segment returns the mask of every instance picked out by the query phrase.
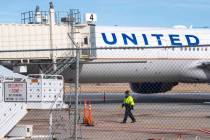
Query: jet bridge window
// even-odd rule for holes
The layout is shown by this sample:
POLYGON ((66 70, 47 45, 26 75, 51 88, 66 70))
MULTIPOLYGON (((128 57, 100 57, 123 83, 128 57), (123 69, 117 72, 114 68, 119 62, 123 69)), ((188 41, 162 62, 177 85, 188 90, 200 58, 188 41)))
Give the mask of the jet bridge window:
POLYGON ((85 37, 84 40, 84 44, 87 45, 88 45, 88 37, 85 37))

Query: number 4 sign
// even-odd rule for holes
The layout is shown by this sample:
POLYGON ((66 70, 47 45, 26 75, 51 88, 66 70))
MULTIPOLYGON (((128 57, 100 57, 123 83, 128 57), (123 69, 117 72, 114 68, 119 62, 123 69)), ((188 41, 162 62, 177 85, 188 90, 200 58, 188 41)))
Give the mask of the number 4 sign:
POLYGON ((97 15, 94 13, 86 13, 85 16, 85 21, 88 22, 96 22, 97 20, 97 15))

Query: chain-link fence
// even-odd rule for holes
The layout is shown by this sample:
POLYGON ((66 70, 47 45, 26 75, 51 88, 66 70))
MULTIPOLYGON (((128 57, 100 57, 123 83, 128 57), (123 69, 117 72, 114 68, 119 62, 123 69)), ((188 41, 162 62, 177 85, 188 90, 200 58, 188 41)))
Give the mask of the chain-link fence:
MULTIPOLYGON (((129 88, 127 84, 100 84, 102 85, 93 84, 85 85, 81 84, 81 92, 79 95, 81 104, 79 106, 78 133, 78 139, 98 139, 102 140, 109 139, 118 140, 116 139, 146 140, 150 139, 173 140, 181 139, 186 140, 209 140, 209 105, 208 103, 209 93, 205 92, 197 92, 193 93, 189 92, 185 93, 181 91, 177 92, 172 90, 172 92, 149 95, 136 94, 132 93, 132 95, 136 102, 133 112, 136 122, 132 123, 129 117, 126 124, 122 124, 124 113, 124 108, 121 108, 122 101, 124 96, 123 91, 129 88), (93 126, 90 126, 84 123, 84 102, 85 96, 87 101, 87 111, 89 108, 89 101, 91 101, 93 126)), ((54 110, 52 114, 53 114, 52 132, 51 136, 56 139, 74 139, 74 108, 69 108, 71 109, 54 110)), ((34 138, 43 139, 48 139, 47 137, 49 133, 50 127, 49 125, 50 111, 46 110, 42 111, 36 110, 32 110, 28 114, 19 124, 33 124, 33 130, 34 138)), ((187 91, 191 84, 181 84, 179 88, 186 88, 187 91)), ((203 84, 197 84, 197 90, 202 89, 198 87, 206 86, 203 84)), ((69 97, 70 95, 66 93, 66 97, 69 97)), ((74 95, 71 100, 74 100, 74 95)), ((74 106, 74 102, 71 102, 74 106)))
MULTIPOLYGON (((65 77, 64 96, 65 107, 59 106, 54 108, 36 109, 29 109, 27 115, 17 125, 33 125, 33 135, 27 139, 74 139, 93 140, 163 140, 208 140, 210 137, 209 109, 210 97, 210 86, 208 85, 209 77, 209 67, 208 58, 204 59, 202 55, 207 56, 209 48, 202 46, 195 49, 188 47, 181 48, 177 47, 173 48, 137 48, 119 49, 115 48, 97 49, 97 59, 83 59, 81 55, 79 67, 79 87, 77 90, 79 98, 78 118, 75 119, 75 112, 76 106, 75 97, 76 61, 72 61, 61 73, 65 77), (126 123, 122 123, 124 118, 125 110, 122 106, 126 90, 130 90, 135 103, 134 109, 131 110, 137 122, 131 123, 132 121, 129 117, 126 123), (194 53, 195 58, 188 58, 189 53, 194 53), (77 122, 77 128, 75 133, 75 122, 77 122)), ((55 90, 52 84, 48 94, 52 91, 55 90)), ((41 63, 33 64, 29 65, 42 65, 41 63)), ((53 106, 54 102, 49 105, 53 106)), ((31 81, 36 83, 38 81, 31 81)))

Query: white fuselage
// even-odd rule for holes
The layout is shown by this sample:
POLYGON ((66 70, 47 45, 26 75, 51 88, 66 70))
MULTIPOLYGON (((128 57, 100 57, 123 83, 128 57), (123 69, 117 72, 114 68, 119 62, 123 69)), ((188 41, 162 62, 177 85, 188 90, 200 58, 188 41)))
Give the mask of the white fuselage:
POLYGON ((210 29, 190 29, 158 28, 139 28, 117 27, 96 27, 96 47, 99 48, 96 52, 97 58, 93 61, 81 64, 80 82, 118 82, 122 83, 127 82, 191 82, 197 82, 201 83, 210 82, 210 72, 196 67, 200 63, 210 61, 210 44, 210 29), (121 49, 127 47, 132 47, 135 49, 121 49), (172 46, 168 48, 163 46, 172 46), (99 49, 101 48, 108 48, 106 49, 99 49), (120 48, 118 49, 111 49, 113 48, 120 48), (138 49, 134 48, 141 47, 138 49), (182 47, 187 46, 189 47, 182 47))
POLYGON ((120 48, 127 47, 146 47, 150 48, 158 46, 163 46, 162 48, 158 49, 154 48, 154 49, 133 49, 127 50, 129 49, 121 50, 97 50, 97 59, 122 59, 120 60, 126 59, 126 60, 130 59, 134 60, 143 59, 154 59, 158 60, 163 59, 179 60, 194 59, 192 60, 199 59, 210 59, 210 51, 206 46, 199 47, 199 45, 210 45, 210 29, 184 29, 162 28, 136 28, 114 27, 109 28, 105 27, 96 27, 96 47, 101 48, 107 47, 106 48, 116 47, 120 48), (171 48, 164 48, 164 46, 172 46, 171 48), (189 46, 191 47, 185 48, 181 46, 189 46), (181 47, 174 48, 178 46, 181 47))

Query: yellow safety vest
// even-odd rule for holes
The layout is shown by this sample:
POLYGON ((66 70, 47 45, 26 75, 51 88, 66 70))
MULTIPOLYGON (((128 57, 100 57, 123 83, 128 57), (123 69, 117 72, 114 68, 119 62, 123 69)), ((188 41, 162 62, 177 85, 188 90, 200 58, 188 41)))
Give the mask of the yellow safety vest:
POLYGON ((135 104, 132 96, 129 95, 127 98, 124 98, 123 103, 125 104, 134 106, 135 104))

